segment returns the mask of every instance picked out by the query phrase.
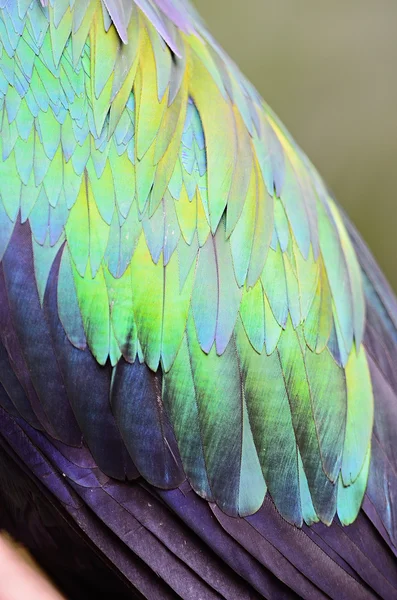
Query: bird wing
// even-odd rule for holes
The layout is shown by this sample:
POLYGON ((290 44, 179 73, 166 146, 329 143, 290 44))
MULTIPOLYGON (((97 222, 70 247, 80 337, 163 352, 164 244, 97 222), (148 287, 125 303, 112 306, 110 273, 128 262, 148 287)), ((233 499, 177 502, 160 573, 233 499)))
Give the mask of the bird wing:
MULTIPOLYGON (((266 104, 209 35, 187 5, 177 2, 56 1, 43 8, 39 3, 3 3, 0 22, 2 113, 0 179, 0 377, 5 437, 24 462, 28 458, 12 440, 24 440, 65 505, 77 494, 120 538, 131 536, 140 545, 133 495, 140 494, 136 511, 149 493, 172 521, 197 529, 199 512, 253 563, 252 550, 246 548, 239 528, 249 527, 256 545, 263 536, 264 512, 300 540, 336 520, 346 526, 360 518, 393 540, 393 498, 393 394, 388 383, 394 349, 383 347, 391 336, 387 313, 396 314, 392 296, 344 219, 318 174, 266 104), (374 507, 371 518, 359 512, 373 464, 381 465, 369 479, 367 496, 374 507), (299 532, 284 521, 296 526, 321 524, 299 532), (203 500, 185 490, 192 488, 203 500)), ((203 539, 246 580, 251 569, 203 539)), ((152 560, 153 549, 149 543, 134 553, 152 560)), ((161 578, 184 580, 186 575, 167 573, 166 560, 161 578)), ((291 545, 276 550, 291 563, 291 545)))
MULTIPOLYGON (((396 383, 392 359, 396 350, 397 329, 394 324, 396 301, 368 250, 350 224, 346 222, 365 276, 365 292, 367 315, 364 343, 368 355, 374 392, 376 420, 372 437, 372 453, 368 485, 361 509, 354 523, 344 528, 338 518, 329 526, 319 523, 297 529, 282 517, 268 495, 256 515, 243 518, 231 517, 196 494, 187 482, 172 490, 160 490, 139 478, 135 481, 121 481, 105 476, 86 447, 77 448, 58 442, 31 426, 12 409, 9 396, 2 387, 0 416, 1 422, 1 447, 16 463, 20 462, 34 480, 42 495, 49 494, 58 511, 63 510, 65 515, 54 520, 61 532, 59 544, 69 530, 65 516, 71 517, 81 531, 97 548, 108 569, 110 563, 132 584, 131 597, 144 598, 225 598, 229 600, 297 598, 314 599, 397 598, 396 496, 397 492, 395 444, 396 383)), ((0 476, 7 489, 15 484, 13 468, 2 459, 0 476)), ((61 572, 56 553, 42 557, 50 571, 61 572)), ((34 530, 36 534, 43 527, 42 519, 34 530)), ((39 542, 25 541, 34 550, 39 542)), ((11 512, 15 511, 15 497, 12 497, 11 512)), ((48 542, 40 539, 41 552, 48 542)), ((78 556, 88 556, 85 548, 78 556)), ((77 575, 73 564, 72 579, 77 575)), ((61 582, 64 589, 71 582, 61 582)), ((26 535, 26 520, 22 530, 26 535)), ((43 513, 42 500, 38 505, 43 513)))

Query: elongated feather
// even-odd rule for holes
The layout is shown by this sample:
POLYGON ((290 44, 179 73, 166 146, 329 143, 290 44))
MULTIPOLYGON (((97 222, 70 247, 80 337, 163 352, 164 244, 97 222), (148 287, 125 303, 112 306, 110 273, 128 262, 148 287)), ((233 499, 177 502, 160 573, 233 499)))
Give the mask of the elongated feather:
POLYGON ((179 453, 175 443, 174 436, 161 402, 162 381, 145 366, 136 361, 133 365, 120 361, 113 373, 111 393, 111 406, 117 423, 130 455, 139 472, 154 485, 176 487, 183 479, 183 473, 180 463, 179 453), (152 448, 156 448, 156 453, 150 452, 152 448))

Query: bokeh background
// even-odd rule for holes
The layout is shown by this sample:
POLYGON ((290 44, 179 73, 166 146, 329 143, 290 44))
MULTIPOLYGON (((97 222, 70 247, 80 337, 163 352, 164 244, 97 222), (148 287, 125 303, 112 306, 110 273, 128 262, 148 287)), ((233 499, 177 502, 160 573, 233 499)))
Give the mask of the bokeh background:
POLYGON ((195 0, 196 5, 211 31, 276 112, 319 170, 369 245, 393 286, 397 292, 397 108, 397 4, 395 0, 266 0, 195 0))

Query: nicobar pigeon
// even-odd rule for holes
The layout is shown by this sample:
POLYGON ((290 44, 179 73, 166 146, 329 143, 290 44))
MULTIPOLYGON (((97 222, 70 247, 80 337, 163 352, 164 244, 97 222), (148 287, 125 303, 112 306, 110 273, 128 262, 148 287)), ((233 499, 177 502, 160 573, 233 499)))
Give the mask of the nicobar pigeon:
POLYGON ((68 599, 90 598, 214 600, 303 599, 365 600, 397 598, 397 302, 365 245, 339 208, 318 173, 264 101, 210 35, 187 0, 0 0, 0 406, 0 526, 27 546, 68 599))

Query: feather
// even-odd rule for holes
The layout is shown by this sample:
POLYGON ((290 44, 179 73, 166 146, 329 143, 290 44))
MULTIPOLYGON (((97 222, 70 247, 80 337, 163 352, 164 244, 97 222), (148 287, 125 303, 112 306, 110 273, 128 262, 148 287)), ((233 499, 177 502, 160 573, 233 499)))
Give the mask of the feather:
POLYGON ((253 288, 244 290, 240 307, 240 315, 247 335, 254 349, 259 353, 261 353, 264 345, 265 333, 265 316, 263 292, 262 286, 260 281, 258 281, 253 288))
POLYGON ((77 294, 75 285, 69 251, 65 248, 62 253, 58 279, 57 302, 59 317, 65 332, 70 342, 77 348, 84 350, 86 349, 86 338, 82 319, 78 303, 77 294))
POLYGON ((167 98, 165 95, 161 101, 158 100, 155 59, 147 33, 143 29, 142 34, 142 46, 141 65, 145 64, 145 70, 140 66, 140 77, 137 81, 136 91, 137 109, 137 159, 141 160, 155 139, 161 123, 167 103, 167 98))
POLYGON ((213 497, 208 480, 199 423, 196 390, 194 382, 188 344, 186 337, 184 337, 175 359, 169 372, 165 374, 163 381, 164 388, 163 392, 164 404, 172 424, 180 450, 183 467, 187 477, 196 491, 208 500, 212 501, 213 497))
POLYGON ((175 209, 177 216, 180 229, 183 236, 187 244, 190 245, 196 231, 197 223, 197 195, 196 193, 192 201, 189 200, 185 186, 182 184, 181 194, 175 203, 175 209))
POLYGON ((188 342, 194 383, 196 388, 196 394, 201 435, 209 484, 215 499, 226 513, 237 514, 240 473, 241 440, 241 411, 242 393, 235 345, 231 342, 222 356, 218 358, 214 347, 207 355, 201 350, 197 337, 194 324, 191 318, 188 322, 188 342), (221 400, 223 395, 230 399, 227 404, 221 400))
POLYGON ((138 588, 147 597, 312 598, 393 597, 390 556, 393 551, 396 497, 394 463, 396 307, 390 291, 328 193, 320 177, 269 108, 207 32, 192 8, 178 0, 51 1, 49 6, 0 0, 0 105, 2 110, 0 168, 0 403, 10 414, 0 411, 0 449, 36 476, 83 530, 87 530, 126 576, 140 576, 138 588), (380 559, 362 543, 375 538, 380 559), (330 526, 328 535, 318 520, 330 526))
POLYGON ((247 277, 247 282, 248 286, 253 286, 258 280, 263 270, 266 260, 271 240, 274 227, 274 213, 273 198, 266 192, 262 178, 257 169, 257 185, 258 185, 254 235, 249 269, 247 277))
POLYGON ((204 129, 208 169, 209 174, 208 183, 210 226, 214 234, 227 203, 228 196, 231 188, 236 156, 236 144, 232 110, 230 104, 223 98, 210 74, 203 66, 194 51, 191 58, 192 62, 191 80, 201 83, 192 87, 191 94, 200 114, 204 129), (208 102, 208 96, 213 99, 210 105, 208 102))
POLYGON ((216 261, 216 257, 213 238, 209 236, 205 245, 201 248, 198 256, 197 267, 192 299, 192 310, 198 338, 201 348, 207 353, 211 350, 215 337, 217 322, 218 296, 219 292, 218 274, 216 261))
POLYGON ((10 307, 10 313, 33 384, 42 405, 46 417, 50 425, 50 434, 59 439, 63 439, 71 445, 79 443, 80 433, 66 395, 63 380, 53 351, 47 324, 42 318, 39 297, 34 277, 33 254, 30 230, 28 224, 22 225, 18 224, 14 230, 13 236, 2 262, 6 289, 10 307), (57 403, 53 402, 53 397, 57 397, 57 403), (28 305, 29 311, 25 310, 28 305))
POLYGON ((159 363, 161 351, 161 325, 163 313, 164 278, 164 269, 161 259, 156 265, 152 260, 143 235, 141 236, 131 262, 132 303, 139 341, 145 356, 145 360, 150 368, 155 371, 159 363), (136 285, 135 282, 144 282, 144 285, 136 285))
POLYGON ((342 453, 344 449, 346 423, 348 407, 347 384, 344 371, 336 364, 328 351, 324 350, 320 355, 306 349, 304 359, 309 386, 313 413, 324 472, 332 482, 336 481, 342 465, 342 453), (326 400, 332 395, 332 405, 326 400))
POLYGON ((217 317, 215 338, 217 355, 221 355, 226 349, 235 327, 238 311, 241 301, 242 291, 238 286, 233 268, 231 248, 226 239, 225 223, 224 219, 220 224, 214 240, 215 257, 217 270, 218 284, 218 296, 217 317))
POLYGON ((246 199, 239 219, 230 237, 230 243, 232 251, 234 268, 237 282, 240 287, 243 285, 247 277, 251 256, 255 230, 258 189, 257 177, 254 168, 252 171, 246 199))
POLYGON ((270 249, 268 253, 261 279, 265 293, 273 314, 280 326, 284 328, 287 322, 288 310, 288 299, 283 259, 281 251, 278 247, 276 251, 270 249))
POLYGON ((361 507, 368 481, 369 467, 369 462, 371 453, 369 445, 364 463, 358 476, 352 485, 345 487, 342 476, 340 474, 338 485, 338 489, 337 508, 338 516, 342 524, 346 526, 354 522, 361 507))
POLYGON ((108 357, 110 340, 109 319, 110 321, 108 298, 105 280, 102 267, 94 276, 91 272, 87 277, 81 277, 79 273, 74 269, 72 264, 73 275, 83 326, 87 336, 87 342, 93 354, 100 364, 104 365, 108 357))
POLYGON ((158 487, 176 487, 183 479, 183 473, 180 462, 179 453, 175 442, 174 435, 163 408, 161 397, 162 385, 158 375, 153 373, 144 365, 140 365, 138 361, 131 364, 121 360, 116 367, 113 373, 110 399, 113 412, 122 437, 125 442, 129 453, 138 470, 145 478, 158 487))
POLYGON ((129 362, 133 362, 137 356, 138 346, 137 328, 134 317, 133 304, 132 296, 133 292, 131 277, 131 269, 129 266, 121 277, 114 278, 105 268, 104 273, 109 300, 111 325, 119 347, 125 359, 129 362))
POLYGON ((345 448, 343 452, 342 473, 343 481, 348 484, 355 482, 361 471, 368 452, 371 436, 373 417, 373 399, 371 382, 365 350, 361 347, 357 353, 353 352, 349 358, 346 368, 347 402, 347 414, 345 448))
POLYGON ((352 346, 353 338, 353 320, 351 290, 345 257, 341 248, 339 238, 333 220, 327 217, 326 208, 318 205, 320 245, 325 267, 335 307, 336 313, 334 317, 337 321, 339 325, 343 344, 348 357, 352 346))
POLYGON ((167 372, 173 364, 184 336, 189 312, 194 280, 194 267, 191 268, 183 285, 181 285, 180 276, 180 271, 177 254, 175 252, 165 268, 164 277, 164 309, 163 316, 162 347, 161 352, 163 369, 167 372))
POLYGON ((304 332, 306 342, 312 351, 319 353, 323 351, 329 340, 333 323, 332 312, 332 306, 331 295, 327 276, 322 262, 320 262, 319 271, 315 292, 305 321, 304 332))
POLYGON ((282 328, 276 320, 274 316, 268 300, 265 293, 263 297, 264 302, 265 316, 265 339, 266 353, 270 356, 276 348, 282 332, 282 328))
POLYGON ((237 145, 237 151, 239 158, 237 162, 227 203, 227 212, 226 231, 228 236, 231 234, 241 215, 248 192, 250 183, 253 173, 253 161, 252 150, 248 133, 245 129, 239 112, 234 107, 234 115, 236 131, 237 145))
MULTIPOLYGON (((323 468, 317 430, 312 408, 312 401, 302 349, 298 335, 293 329, 289 319, 286 328, 281 336, 278 346, 278 354, 286 385, 291 412, 292 420, 298 446, 301 454, 303 466, 305 470, 314 507, 318 516, 323 522, 328 523, 332 521, 336 507, 336 487, 326 478, 323 468)), ((322 451, 333 451, 332 447, 323 448, 322 451)))
POLYGON ((6 212, 4 206, 0 200, 0 260, 2 259, 7 248, 9 242, 11 238, 14 226, 13 221, 9 217, 6 212))
POLYGON ((289 521, 300 526, 302 521, 301 510, 299 498, 299 482, 298 478, 296 445, 287 395, 278 358, 276 353, 268 357, 265 352, 258 355, 249 344, 244 331, 240 325, 237 335, 237 348, 241 363, 241 368, 244 384, 244 394, 253 437, 264 477, 270 493, 280 513, 289 521))

